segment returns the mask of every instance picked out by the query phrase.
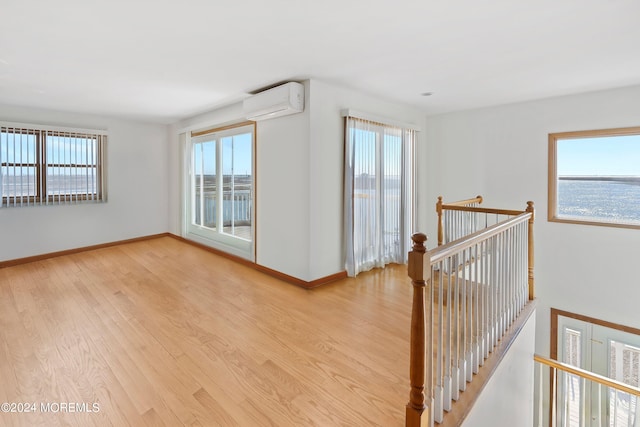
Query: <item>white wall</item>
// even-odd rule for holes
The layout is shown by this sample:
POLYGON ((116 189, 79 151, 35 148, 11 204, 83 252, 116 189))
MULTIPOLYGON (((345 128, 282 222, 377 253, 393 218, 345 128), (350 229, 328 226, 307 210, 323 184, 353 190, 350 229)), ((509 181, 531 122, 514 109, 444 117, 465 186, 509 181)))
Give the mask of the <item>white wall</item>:
POLYGON ((83 204, 63 206, 37 206, 25 208, 0 208, 0 234, 2 241, 0 248, 0 260, 9 260, 166 232, 168 228, 167 168, 169 163, 167 154, 168 138, 167 127, 163 125, 147 124, 86 115, 4 106, 0 106, 0 120, 24 123, 71 127, 108 129, 107 157, 108 167, 107 183, 108 201, 102 204, 83 204))
MULTIPOLYGON (((309 131, 309 85, 306 81, 305 109, 303 113, 257 122, 256 133, 256 262, 261 265, 303 280, 308 280, 309 264, 308 240, 309 220, 309 173, 308 169, 309 131)), ((178 141, 178 132, 187 129, 222 126, 245 120, 240 102, 184 120, 172 126, 171 158, 172 164, 170 171, 173 178, 170 196, 171 218, 171 233, 182 235, 180 211, 182 202, 180 183, 182 170, 180 166, 183 148, 178 141)))
MULTIPOLYGON (((409 123, 422 124, 425 117, 417 110, 315 80, 305 81, 305 109, 303 113, 257 122, 256 185, 256 246, 256 263, 305 281, 311 281, 344 271, 342 221, 344 126, 340 111, 345 108, 351 108, 409 123)), ((171 231, 180 234, 179 147, 177 134, 180 129, 206 125, 214 126, 244 120, 239 103, 182 121, 172 126, 171 159, 171 231)))
POLYGON ((168 190, 169 206, 169 232, 176 235, 182 235, 182 203, 181 201, 183 188, 182 172, 183 174, 184 149, 179 140, 178 136, 180 132, 216 125, 221 126, 239 121, 243 121, 242 108, 242 103, 236 103, 223 107, 219 108, 213 111, 195 116, 173 124, 168 127, 169 146, 168 151, 169 164, 168 168, 169 182, 168 190))
POLYGON ((534 365, 533 361, 535 334, 536 313, 534 312, 524 326, 474 404, 470 412, 461 425, 471 427, 494 426, 525 427, 532 427, 534 412, 534 365))
POLYGON ((309 280, 310 259, 309 248, 310 210, 309 201, 311 196, 309 192, 309 136, 310 106, 309 81, 305 85, 305 111, 301 113, 258 122, 256 139, 257 149, 256 166, 257 170, 256 243, 257 247, 256 262, 261 265, 305 281, 309 280))
MULTIPOLYGON (((640 298, 637 268, 640 243, 640 230, 553 223, 547 222, 547 190, 548 134, 555 132, 635 126, 640 125, 640 86, 562 97, 537 101, 437 116, 427 118, 427 141, 429 148, 429 180, 434 184, 427 187, 426 198, 434 201, 440 192, 448 201, 482 193, 489 207, 524 208, 527 199, 536 203, 535 254, 536 296, 538 300, 538 311, 536 351, 544 355, 549 355, 549 308, 553 307, 639 328, 638 305, 640 298)), ((431 224, 435 223, 435 214, 429 212, 431 224)))
MULTIPOLYGON (((310 200, 310 226, 309 235, 311 263, 310 280, 324 277, 344 270, 343 231, 343 174, 344 152, 344 119, 340 114, 341 110, 349 108, 402 122, 414 124, 422 127, 424 120, 423 113, 416 109, 390 102, 358 92, 316 80, 311 80, 311 106, 309 166, 310 176, 309 188, 310 200)), ((418 146, 423 144, 422 134, 418 135, 418 146)))

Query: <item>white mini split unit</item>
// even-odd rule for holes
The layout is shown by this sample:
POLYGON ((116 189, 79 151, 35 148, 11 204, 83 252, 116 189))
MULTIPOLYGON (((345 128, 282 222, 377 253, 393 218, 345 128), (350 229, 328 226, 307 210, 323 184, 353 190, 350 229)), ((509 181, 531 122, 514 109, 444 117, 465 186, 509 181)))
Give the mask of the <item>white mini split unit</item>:
POLYGON ((243 100, 243 110, 248 120, 257 121, 303 112, 304 108, 304 87, 302 83, 291 82, 260 92, 243 100))

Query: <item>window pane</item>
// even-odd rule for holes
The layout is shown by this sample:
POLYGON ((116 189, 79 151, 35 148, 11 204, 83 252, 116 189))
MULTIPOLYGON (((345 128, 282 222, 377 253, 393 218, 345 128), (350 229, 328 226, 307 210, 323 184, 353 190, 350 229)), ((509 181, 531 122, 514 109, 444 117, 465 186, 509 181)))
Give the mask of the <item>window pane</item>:
POLYGON ((375 195, 376 183, 376 132, 363 130, 362 129, 350 128, 351 137, 354 142, 354 148, 355 152, 354 161, 354 166, 355 180, 354 185, 356 194, 371 196, 375 195))
POLYGON ((217 191, 216 174, 216 146, 215 141, 206 141, 208 142, 197 143, 193 145, 194 184, 194 197, 193 224, 208 228, 215 229, 216 225, 216 195, 217 191))
POLYGON ((46 194, 55 200, 59 200, 65 196, 71 196, 71 200, 96 197, 98 190, 98 181, 97 161, 98 155, 97 142, 95 138, 78 135, 58 133, 47 134, 46 141, 46 194))
MULTIPOLYGON (((37 170, 36 166, 37 148, 37 135, 21 129, 2 128, 0 132, 0 188, 2 197, 33 197, 37 196, 37 170)), ((11 200, 7 200, 7 204, 11 204, 11 200)), ((14 200, 13 203, 22 203, 14 200)))
MULTIPOLYGON (((573 374, 564 373, 562 377, 562 392, 564 397, 562 403, 563 407, 561 416, 564 421, 564 425, 571 425, 571 421, 577 424, 581 418, 582 400, 582 395, 584 391, 579 377, 573 374)), ((580 331, 565 327, 564 330, 564 337, 563 362, 576 367, 582 367, 582 334, 580 331)))
POLYGON ((353 209, 354 223, 358 225, 353 230, 355 241, 360 243, 359 252, 360 259, 366 263, 373 263, 378 254, 379 241, 378 240, 380 195, 377 189, 377 169, 378 159, 377 148, 378 132, 383 129, 376 126, 374 130, 360 129, 356 127, 349 129, 353 143, 354 154, 353 159, 354 180, 353 199, 353 209))
POLYGON ((205 142, 197 143, 193 145, 193 159, 194 177, 193 182, 194 188, 193 192, 194 196, 193 223, 202 227, 216 229, 216 195, 217 191, 216 174, 216 145, 215 141, 207 141, 205 142))
POLYGON ((401 179, 402 165, 402 144, 401 129, 390 128, 385 130, 383 142, 383 159, 382 163, 383 171, 383 194, 384 198, 383 223, 383 231, 385 259, 393 259, 394 255, 400 250, 400 238, 402 219, 401 179))
POLYGON ((70 165, 96 165, 97 161, 97 157, 96 142, 95 138, 89 138, 81 136, 63 135, 57 134, 47 136, 47 163, 51 165, 63 164, 70 165))
POLYGON ((569 364, 573 366, 580 367, 582 366, 582 359, 581 348, 582 350, 581 335, 582 335, 580 331, 568 328, 565 328, 564 332, 565 337, 564 341, 563 362, 569 364))
POLYGON ((619 341, 611 340, 609 342, 610 357, 609 370, 609 377, 617 380, 629 385, 636 387, 640 387, 640 348, 619 341))
POLYGON ((24 133, 20 130, 13 132, 11 130, 7 130, 0 132, 0 162, 4 164, 35 164, 36 160, 36 151, 37 135, 24 133))
MULTIPOLYGON (((609 340, 609 366, 608 371, 609 377, 634 387, 640 386, 640 348, 619 341, 609 340)), ((610 420, 609 425, 614 426, 628 426, 635 425, 634 421, 638 415, 638 399, 626 393, 609 388, 609 410, 610 420)))
MULTIPOLYGON (((640 135, 629 134, 605 136, 590 136, 588 131, 584 137, 558 137, 555 141, 556 165, 549 165, 556 168, 557 174, 553 183, 556 195, 555 217, 551 219, 640 226, 640 206, 637 202, 640 198, 640 135)), ((593 131, 602 134, 607 131, 593 131)))
POLYGON ((26 167, 2 166, 0 169, 2 176, 0 180, 2 184, 2 197, 19 197, 36 196, 37 192, 36 181, 37 171, 35 167, 26 167))
POLYGON ((80 195, 95 194, 97 190, 97 171, 96 167, 47 167, 47 196, 80 195))
POLYGON ((244 133, 222 138, 223 198, 223 210, 224 232, 240 238, 251 240, 252 200, 253 185, 252 166, 252 133, 244 133))

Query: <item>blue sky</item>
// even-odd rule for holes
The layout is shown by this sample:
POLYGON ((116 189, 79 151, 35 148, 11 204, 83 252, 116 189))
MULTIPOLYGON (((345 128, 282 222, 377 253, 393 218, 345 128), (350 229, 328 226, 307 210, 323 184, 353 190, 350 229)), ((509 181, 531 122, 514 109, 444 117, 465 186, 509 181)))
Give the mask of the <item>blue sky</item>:
POLYGON ((625 175, 640 176, 640 135, 591 138, 569 139, 557 140, 557 159, 558 175, 625 175))
POLYGON ((377 170, 377 158, 380 154, 376 142, 379 136, 383 136, 383 142, 384 174, 386 176, 400 176, 402 168, 402 140, 400 131, 389 130, 377 125, 366 125, 373 129, 362 129, 355 127, 351 129, 351 138, 355 141, 354 172, 355 175, 368 174, 373 176, 381 172, 377 170))
MULTIPOLYGON (((48 164, 80 164, 84 165, 95 164, 97 153, 94 139, 69 137, 46 136, 46 146, 47 160, 48 164)), ((2 162, 15 163, 36 163, 36 139, 35 135, 29 134, 18 134, 2 132, 0 135, 0 158, 2 162)))
MULTIPOLYGON (((221 138, 222 145, 223 167, 223 174, 227 175, 231 174, 233 165, 233 173, 237 175, 251 175, 252 152, 251 141, 251 133, 245 133, 221 138)), ((205 160, 204 165, 204 172, 207 176, 215 174, 215 154, 215 143, 212 138, 212 141, 194 145, 194 165, 196 174, 201 174, 201 160, 198 145, 202 147, 205 160)))

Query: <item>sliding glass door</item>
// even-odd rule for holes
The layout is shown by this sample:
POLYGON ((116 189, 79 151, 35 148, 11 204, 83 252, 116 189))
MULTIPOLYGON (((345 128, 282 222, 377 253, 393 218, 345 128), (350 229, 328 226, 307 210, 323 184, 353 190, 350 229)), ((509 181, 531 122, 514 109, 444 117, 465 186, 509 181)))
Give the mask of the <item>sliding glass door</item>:
MULTIPOLYGON (((640 386, 640 336, 620 330, 569 317, 558 316, 558 360, 563 362, 635 387, 640 386)), ((622 427, 640 427, 640 412, 637 399, 625 394, 606 387, 600 387, 590 382, 582 382, 576 375, 564 374, 560 379, 557 399, 559 426, 622 427)))
POLYGON ((389 263, 405 263, 410 244, 410 235, 413 228, 413 155, 415 136, 415 131, 351 117, 346 119, 345 164, 345 236, 346 256, 345 267, 349 276, 355 276, 360 272, 383 266, 389 263))
POLYGON ((197 241, 242 257, 253 260, 254 222, 254 181, 253 152, 255 133, 254 123, 240 126, 191 134, 190 143, 187 144, 190 162, 189 166, 187 212, 187 237, 197 241))

